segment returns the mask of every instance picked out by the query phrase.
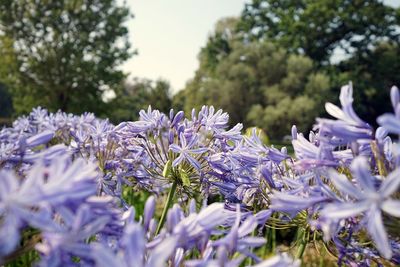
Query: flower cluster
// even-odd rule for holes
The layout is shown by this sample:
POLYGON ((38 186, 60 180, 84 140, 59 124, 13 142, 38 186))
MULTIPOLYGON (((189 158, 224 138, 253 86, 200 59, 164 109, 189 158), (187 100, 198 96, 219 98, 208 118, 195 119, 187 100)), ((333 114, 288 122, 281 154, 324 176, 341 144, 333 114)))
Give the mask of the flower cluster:
POLYGON ((374 261, 378 266, 387 263, 400 264, 400 168, 400 145, 395 134, 400 135, 400 94, 396 86, 390 91, 394 113, 381 115, 377 121, 380 126, 377 130, 357 116, 353 108, 352 84, 342 87, 340 98, 341 107, 327 103, 326 110, 332 119, 318 118, 314 129, 307 138, 292 127, 294 156, 289 155, 286 148, 279 149, 265 145, 255 131, 243 136, 241 123, 230 128, 228 113, 205 106, 198 112, 194 110, 189 115, 171 110, 168 115, 152 109, 142 110, 138 121, 121 123, 116 126, 89 113, 78 116, 61 112, 51 113, 41 108, 34 109, 28 116, 18 118, 13 125, 0 131, 0 265, 19 266, 33 265, 44 266, 138 266, 143 267, 172 266, 298 266, 311 255, 327 255, 325 260, 340 264, 369 266, 374 261))
POLYGON ((297 159, 292 177, 284 177, 286 186, 272 194, 270 208, 276 211, 287 213, 293 218, 299 214, 306 214, 306 224, 310 232, 316 236, 321 235, 324 241, 329 244, 334 245, 340 263, 362 265, 369 266, 373 261, 380 265, 382 257, 396 264, 400 263, 399 237, 400 229, 396 224, 400 214, 400 202, 399 198, 400 180, 400 172, 397 153, 398 141, 393 142, 388 133, 400 133, 399 128, 399 91, 395 86, 391 90, 392 103, 396 114, 385 114, 376 119, 381 126, 375 132, 372 127, 357 116, 352 106, 352 84, 342 87, 340 98, 341 108, 330 103, 326 103, 326 111, 336 119, 316 119, 315 132, 311 132, 308 140, 293 127, 293 145, 297 159))
POLYGON ((186 195, 194 197, 199 194, 206 197, 222 194, 229 203, 240 203, 246 205, 253 205, 258 199, 263 205, 262 189, 259 185, 267 181, 271 186, 275 186, 271 175, 283 167, 283 162, 288 156, 285 150, 281 151, 264 145, 255 133, 249 137, 241 135, 242 124, 239 124, 228 130, 228 114, 210 107, 205 106, 197 113, 193 110, 190 118, 185 118, 182 111, 175 114, 172 109, 168 116, 150 108, 146 111, 140 111, 140 120, 133 122, 124 122, 115 127, 115 134, 118 138, 118 147, 115 152, 118 159, 114 162, 112 171, 120 174, 124 180, 128 180, 139 187, 158 194, 173 186, 178 186, 178 190, 186 195))
MULTIPOLYGON (((34 109, 28 116, 17 119, 11 128, 3 128, 0 133, 1 147, 0 167, 0 263, 28 265, 34 263, 40 266, 162 266, 167 263, 174 266, 238 266, 248 259, 254 264, 280 264, 297 266, 300 262, 291 260, 285 253, 265 261, 253 251, 266 243, 263 237, 254 235, 255 229, 263 226, 271 213, 262 211, 255 214, 232 202, 231 206, 221 203, 207 204, 207 197, 202 197, 200 193, 217 194, 225 176, 237 189, 243 184, 255 186, 257 182, 255 159, 244 161, 243 156, 233 151, 250 152, 240 132, 241 124, 227 131, 228 114, 206 107, 190 120, 184 119, 183 112, 171 113, 169 118, 157 111, 141 111, 141 121, 124 123, 115 127, 106 120, 99 120, 91 114, 76 116, 60 112, 53 114, 41 108, 34 109), (181 191, 180 200, 172 206, 173 197, 170 198, 160 217, 156 209, 156 196, 148 197, 142 214, 136 214, 134 206, 138 204, 124 197, 127 190, 134 188, 139 195, 142 189, 157 194, 160 201, 163 197, 163 192, 175 184, 175 190, 181 191), (240 163, 246 170, 239 176, 240 168, 226 165, 229 160, 240 163), (220 166, 219 176, 212 164, 220 166), (248 183, 240 183, 246 174, 248 183), (224 167, 226 175, 222 175, 224 167)), ((267 150, 259 141, 260 148, 267 150)))

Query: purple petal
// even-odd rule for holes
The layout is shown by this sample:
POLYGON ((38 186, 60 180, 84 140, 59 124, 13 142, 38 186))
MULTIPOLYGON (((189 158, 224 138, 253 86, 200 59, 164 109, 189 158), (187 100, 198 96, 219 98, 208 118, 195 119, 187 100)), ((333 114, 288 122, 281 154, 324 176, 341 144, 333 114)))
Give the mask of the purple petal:
POLYGON ((263 226, 268 219, 269 219, 272 214, 272 210, 268 209, 269 210, 264 210, 260 211, 254 215, 257 220, 258 224, 262 226, 263 226))
POLYGON ((187 151, 194 154, 200 154, 204 153, 208 151, 208 148, 204 147, 201 148, 191 149, 187 151))
POLYGON ((20 233, 19 229, 20 225, 20 220, 21 219, 17 218, 16 214, 7 214, 2 220, 2 221, 0 229, 0 257, 6 255, 10 253, 15 249, 19 242, 20 238, 20 233))
POLYGON ((241 246, 243 245, 249 247, 259 247, 265 244, 266 242, 266 240, 264 238, 260 237, 247 237, 240 239, 240 241, 239 242, 241 246))
POLYGON ((184 113, 183 111, 179 111, 175 116, 171 124, 171 127, 175 127, 175 125, 179 123, 182 119, 184 117, 184 113))
MULTIPOLYGON (((337 106, 329 102, 325 104, 325 109, 329 115, 340 120, 346 121, 348 119, 344 113, 342 109, 341 109, 337 106)), ((350 122, 352 122, 351 120, 350 122)))
POLYGON ((374 192, 376 191, 374 184, 374 179, 375 179, 371 174, 369 168, 369 164, 366 158, 364 157, 358 156, 360 157, 355 158, 352 163, 350 167, 360 187, 364 189, 365 191, 374 192))
POLYGON ((281 254, 270 258, 260 263, 253 266, 254 267, 300 267, 301 263, 300 260, 294 260, 290 258, 287 254, 281 254))
POLYGON ((172 166, 175 167, 181 163, 184 159, 184 155, 182 154, 181 154, 177 157, 179 158, 177 158, 173 161, 172 166))
POLYGON ((7 196, 9 194, 15 192, 18 188, 19 185, 18 180, 15 176, 11 171, 1 170, 0 173, 0 200, 4 200, 7 196))
POLYGON ((327 205, 321 212, 321 216, 324 217, 332 219, 339 219, 351 217, 361 213, 369 209, 370 205, 371 204, 367 201, 361 201, 363 202, 349 203, 336 203, 327 205))
POLYGON ((202 169, 201 168, 201 166, 199 162, 195 159, 189 155, 186 156, 186 157, 189 162, 190 162, 193 167, 194 167, 198 170, 202 169))
POLYGON ((296 212, 310 207, 317 203, 325 200, 327 198, 323 197, 312 197, 306 198, 295 195, 291 195, 288 193, 283 193, 276 191, 275 191, 271 197, 271 202, 270 209, 277 211, 288 212, 296 212))
POLYGON ((151 219, 152 219, 153 215, 154 215, 156 202, 154 196, 150 196, 147 200, 145 204, 145 206, 143 214, 144 218, 143 226, 145 230, 147 230, 151 219))
POLYGON ((157 246, 152 252, 146 265, 146 267, 164 266, 167 260, 175 250, 176 245, 177 243, 177 239, 174 235, 163 240, 162 243, 157 246))
POLYGON ((179 138, 181 143, 181 147, 184 148, 187 146, 187 141, 185 136, 183 132, 181 132, 179 138))
POLYGON ((169 149, 176 153, 180 153, 182 150, 182 148, 175 144, 171 144, 169 147, 169 149))
POLYGON ((97 267, 101 267, 120 266, 126 266, 124 262, 118 257, 109 249, 104 247, 101 245, 97 243, 96 243, 92 245, 91 259, 92 257, 95 261, 97 267))
POLYGON ((257 222, 256 218, 254 216, 250 216, 241 224, 238 230, 239 239, 241 237, 243 237, 249 234, 256 228, 258 223, 257 222))
POLYGON ((382 220, 382 216, 380 211, 377 207, 373 207, 369 213, 368 216, 367 230, 374 242, 377 248, 380 253, 384 258, 389 259, 392 257, 392 253, 387 234, 384 228, 382 220))
POLYGON ((392 114, 385 114, 378 117, 377 121, 379 125, 380 125, 388 131, 388 132, 396 134, 400 134, 400 120, 397 118, 392 114))
POLYGON ((136 223, 127 225, 125 230, 121 242, 125 252, 125 261, 129 264, 128 266, 136 266, 138 267, 143 266, 143 260, 145 249, 145 245, 144 232, 141 226, 136 223), (135 262, 136 265, 129 265, 135 262))
POLYGON ((224 204, 222 203, 214 203, 201 210, 196 219, 200 225, 207 228, 208 229, 214 228, 216 226, 222 225, 226 220, 232 217, 232 214, 234 217, 235 212, 228 211, 224 209, 224 204))
POLYGON ((48 142, 54 137, 54 132, 49 130, 46 130, 42 132, 31 137, 26 140, 26 143, 28 147, 34 147, 42 144, 46 144, 48 142))
POLYGON ((400 201, 398 200, 394 200, 391 199, 384 201, 381 207, 382 210, 391 215, 395 217, 400 217, 400 201))
POLYGON ((396 86, 392 86, 390 93, 391 101, 393 108, 394 109, 396 109, 396 107, 400 100, 399 90, 396 86))
POLYGON ((389 174, 382 183, 379 190, 380 194, 381 194, 385 197, 388 197, 395 192, 396 192, 399 187, 400 183, 400 168, 397 169, 389 174))
POLYGON ((333 170, 328 171, 328 175, 330 179, 340 193, 343 193, 351 196, 357 199, 359 199, 363 198, 363 193, 353 185, 345 175, 337 173, 337 171, 333 170))

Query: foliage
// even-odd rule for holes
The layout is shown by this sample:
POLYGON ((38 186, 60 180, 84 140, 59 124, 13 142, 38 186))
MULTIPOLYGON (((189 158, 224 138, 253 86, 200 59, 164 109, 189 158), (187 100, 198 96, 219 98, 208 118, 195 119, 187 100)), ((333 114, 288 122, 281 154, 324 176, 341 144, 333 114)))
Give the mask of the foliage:
POLYGON ((355 108, 359 113, 361 117, 371 124, 376 125, 375 120, 379 115, 390 111, 391 106, 381 104, 389 101, 389 88, 396 84, 400 84, 400 62, 399 58, 400 52, 400 46, 393 43, 382 42, 373 50, 353 57, 340 63, 336 69, 331 69, 331 76, 335 87, 339 87, 339 84, 349 80, 353 81, 357 86, 355 89, 355 98, 357 101, 355 108))
POLYGON ((127 39, 127 29, 123 24, 130 17, 129 9, 124 6, 118 6, 115 0, 43 1, 39 2, 31 0, 6 0, 0 2, 0 45, 1 65, 9 66, 7 73, 0 71, 0 80, 5 83, 13 94, 14 108, 18 113, 30 111, 33 106, 42 105, 54 111, 58 109, 70 112, 76 112, 93 111, 101 113, 105 107, 102 100, 103 91, 118 88, 125 75, 116 67, 131 56, 127 39))
POLYGON ((132 83, 125 82, 124 86, 115 92, 116 94, 114 98, 109 103, 110 110, 108 115, 113 122, 119 122, 124 121, 135 120, 138 118, 138 114, 140 110, 145 108, 149 105, 163 112, 168 112, 171 106, 171 95, 169 82, 162 80, 153 81, 146 79, 141 79, 135 78, 132 83))
POLYGON ((245 44, 241 42, 233 42, 231 53, 221 60, 211 75, 201 69, 196 74, 195 79, 188 83, 184 93, 185 97, 185 110, 189 112, 189 107, 193 106, 198 107, 201 103, 218 106, 231 113, 231 124, 243 122, 248 126, 256 125, 266 131, 267 135, 273 138, 279 138, 290 131, 289 125, 294 124, 305 130, 309 129, 314 117, 320 114, 321 110, 317 108, 321 105, 323 96, 328 94, 330 87, 330 79, 323 73, 313 71, 313 62, 307 57, 291 54, 269 42, 253 42, 245 44))
POLYGON ((0 83, 0 118, 10 118, 13 112, 12 99, 10 94, 7 89, 7 87, 3 84, 0 83))
POLYGON ((273 40, 290 51, 303 53, 318 63, 327 63, 336 48, 342 48, 346 54, 358 54, 369 50, 383 40, 392 40, 398 44, 400 36, 398 31, 399 21, 398 14, 399 10, 386 5, 378 0, 357 1, 347 0, 284 0, 280 1, 268 0, 254 0, 246 4, 241 19, 239 28, 246 38, 259 40, 264 39, 273 40))
POLYGON ((333 100, 333 96, 337 94, 341 84, 352 81, 357 85, 355 92, 356 104, 355 108, 363 119, 376 126, 375 120, 378 115, 389 111, 390 107, 380 104, 387 101, 389 87, 400 82, 398 65, 399 59, 399 8, 393 8, 377 0, 359 1, 336 0, 302 1, 287 0, 283 1, 254 0, 246 4, 240 18, 228 18, 220 20, 199 54, 200 65, 193 79, 188 82, 184 91, 179 93, 173 101, 174 106, 182 107, 187 111, 192 107, 199 107, 204 104, 213 104, 230 112, 232 123, 243 122, 247 127, 254 126, 261 127, 273 138, 277 138, 288 132, 288 125, 282 122, 283 118, 305 131, 312 128, 313 117, 325 114, 320 101, 333 100))

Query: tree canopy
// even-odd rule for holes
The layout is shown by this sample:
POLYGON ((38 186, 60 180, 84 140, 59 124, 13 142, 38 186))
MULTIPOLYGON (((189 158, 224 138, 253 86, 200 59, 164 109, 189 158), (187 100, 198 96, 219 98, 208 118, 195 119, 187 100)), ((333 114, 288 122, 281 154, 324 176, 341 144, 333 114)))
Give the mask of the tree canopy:
POLYGON ((127 7, 117 5, 116 0, 78 0, 74 1, 62 0, 37 1, 33 0, 5 0, 0 2, 0 65, 9 66, 6 72, 0 70, 0 80, 7 85, 13 96, 14 107, 17 112, 26 112, 35 106, 40 105, 52 110, 60 109, 64 111, 79 112, 90 111, 99 113, 103 112, 106 106, 102 99, 104 91, 119 87, 125 76, 117 67, 132 55, 127 38, 128 31, 124 23, 130 16, 130 12, 127 7))
POLYGON ((134 78, 132 82, 126 81, 123 87, 115 91, 116 93, 115 97, 109 102, 110 111, 109 116, 112 121, 117 123, 122 121, 137 120, 140 109, 147 109, 149 105, 153 108, 168 113, 171 107, 171 95, 169 82, 161 79, 154 81, 147 79, 134 78))
POLYGON ((392 41, 398 43, 400 39, 399 24, 399 10, 387 5, 378 0, 293 0, 254 0, 245 5, 239 27, 244 36, 252 40, 268 39, 276 41, 290 51, 303 53, 319 63, 328 61, 335 49, 340 48, 347 54, 360 53, 370 49, 382 41, 392 41))
POLYGON ((241 42, 232 43, 232 52, 226 57, 220 61, 212 75, 208 75, 199 70, 193 80, 187 84, 185 93, 181 93, 185 100, 184 110, 188 111, 193 107, 199 108, 203 104, 207 104, 222 108, 230 114, 231 123, 244 122, 246 126, 260 126, 270 137, 277 138, 289 133, 292 124, 297 124, 301 129, 308 130, 315 116, 321 113, 316 107, 322 103, 322 95, 327 94, 330 87, 330 80, 323 72, 314 72, 312 60, 304 56, 291 54, 270 42, 253 42, 245 44, 241 42))
POLYGON ((356 1, 342 0, 302 0, 298 1, 290 0, 277 1, 271 0, 254 0, 246 4, 241 16, 237 18, 226 18, 219 21, 199 54, 200 63, 193 79, 188 82, 186 88, 176 95, 173 102, 175 106, 183 106, 186 110, 206 104, 211 104, 224 109, 231 114, 231 123, 244 122, 246 127, 255 126, 262 128, 271 138, 279 138, 290 133, 290 126, 295 123, 303 131, 312 128, 313 117, 324 114, 322 102, 330 101, 334 102, 341 86, 353 80, 356 102, 356 110, 368 123, 375 124, 376 115, 389 111, 391 107, 380 103, 386 102, 391 86, 400 83, 399 55, 400 33, 400 9, 389 6, 377 0, 356 1))

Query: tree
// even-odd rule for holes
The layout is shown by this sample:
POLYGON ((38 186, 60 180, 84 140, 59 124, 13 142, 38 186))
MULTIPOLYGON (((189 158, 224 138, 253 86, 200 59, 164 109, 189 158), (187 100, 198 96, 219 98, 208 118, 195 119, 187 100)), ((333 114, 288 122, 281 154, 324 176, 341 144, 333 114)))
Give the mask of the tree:
POLYGON ((343 0, 285 0, 281 1, 269 0, 252 0, 245 8, 240 19, 231 18, 220 21, 199 54, 200 66, 193 79, 188 82, 186 88, 175 97, 174 103, 185 100, 184 107, 186 111, 193 107, 200 108, 201 105, 210 104, 223 108, 230 113, 232 123, 245 122, 247 126, 255 125, 261 127, 274 138, 278 138, 280 134, 288 134, 291 124, 296 124, 304 131, 311 128, 315 116, 323 115, 323 102, 330 101, 334 102, 341 86, 353 80, 355 90, 356 110, 368 123, 375 124, 376 115, 390 110, 390 106, 382 105, 388 96, 390 87, 400 83, 399 75, 400 33, 400 9, 388 6, 378 0, 357 1, 343 0), (339 52, 344 54, 341 59, 334 57, 339 52), (327 95, 323 100, 321 95, 327 95))
POLYGON ((11 96, 7 89, 5 85, 0 82, 0 126, 2 123, 2 118, 10 119, 12 115, 13 111, 12 100, 11 96))
POLYGON ((386 112, 392 112, 392 106, 381 103, 390 103, 390 88, 394 85, 400 86, 400 46, 393 43, 383 42, 375 47, 375 49, 363 54, 360 54, 342 62, 337 66, 331 67, 330 71, 334 86, 338 88, 349 81, 353 82, 354 88, 355 108, 360 117, 376 127, 376 118, 380 115, 386 112))
POLYGON ((297 124, 301 130, 309 130, 316 116, 323 112, 323 101, 322 96, 327 94, 330 87, 330 80, 323 72, 314 72, 314 62, 309 58, 304 56, 291 54, 268 41, 244 43, 239 41, 230 42, 231 52, 219 61, 212 74, 201 69, 197 71, 193 80, 188 83, 185 90, 177 96, 181 99, 184 95, 185 103, 185 111, 189 112, 192 107, 198 108, 202 105, 207 104, 222 108, 230 114, 230 123, 244 122, 246 127, 256 126, 264 130, 268 136, 276 139, 290 133, 291 124, 297 124))
POLYGON ((216 24, 214 31, 208 38, 206 45, 202 48, 199 54, 200 68, 205 71, 214 72, 216 67, 221 60, 228 55, 232 50, 231 46, 233 41, 238 40, 239 36, 236 30, 239 20, 238 18, 234 17, 221 18, 216 24))
POLYGON ((28 111, 34 106, 41 105, 53 111, 59 109, 65 111, 79 113, 85 111, 100 113, 105 111, 102 99, 104 91, 114 89, 120 86, 125 75, 116 67, 131 56, 127 35, 128 31, 124 23, 130 16, 129 8, 122 6, 118 6, 115 0, 50 0, 46 1, 24 0, 2 0, 0 4, 0 64, 11 64, 11 68, 5 72, 0 72, 0 80, 5 81, 13 96, 15 110, 20 113, 28 111))
POLYGON ((172 105, 172 102, 170 92, 170 85, 167 81, 163 80, 152 81, 147 79, 142 79, 134 78, 133 83, 125 82, 124 87, 116 91, 116 96, 110 101, 109 105, 111 108, 110 118, 112 121, 117 123, 123 121, 135 120, 138 119, 138 114, 141 109, 146 109, 150 104, 153 109, 157 109, 163 112, 168 113, 172 105))
POLYGON ((284 47, 291 52, 302 53, 308 56, 318 63, 327 63, 335 49, 342 48, 348 54, 356 54, 369 50, 383 40, 390 40, 398 43, 400 39, 399 24, 399 10, 386 5, 378 0, 275 0, 254 0, 245 6, 239 28, 248 39, 253 40, 267 39, 276 41, 279 45, 284 47))

